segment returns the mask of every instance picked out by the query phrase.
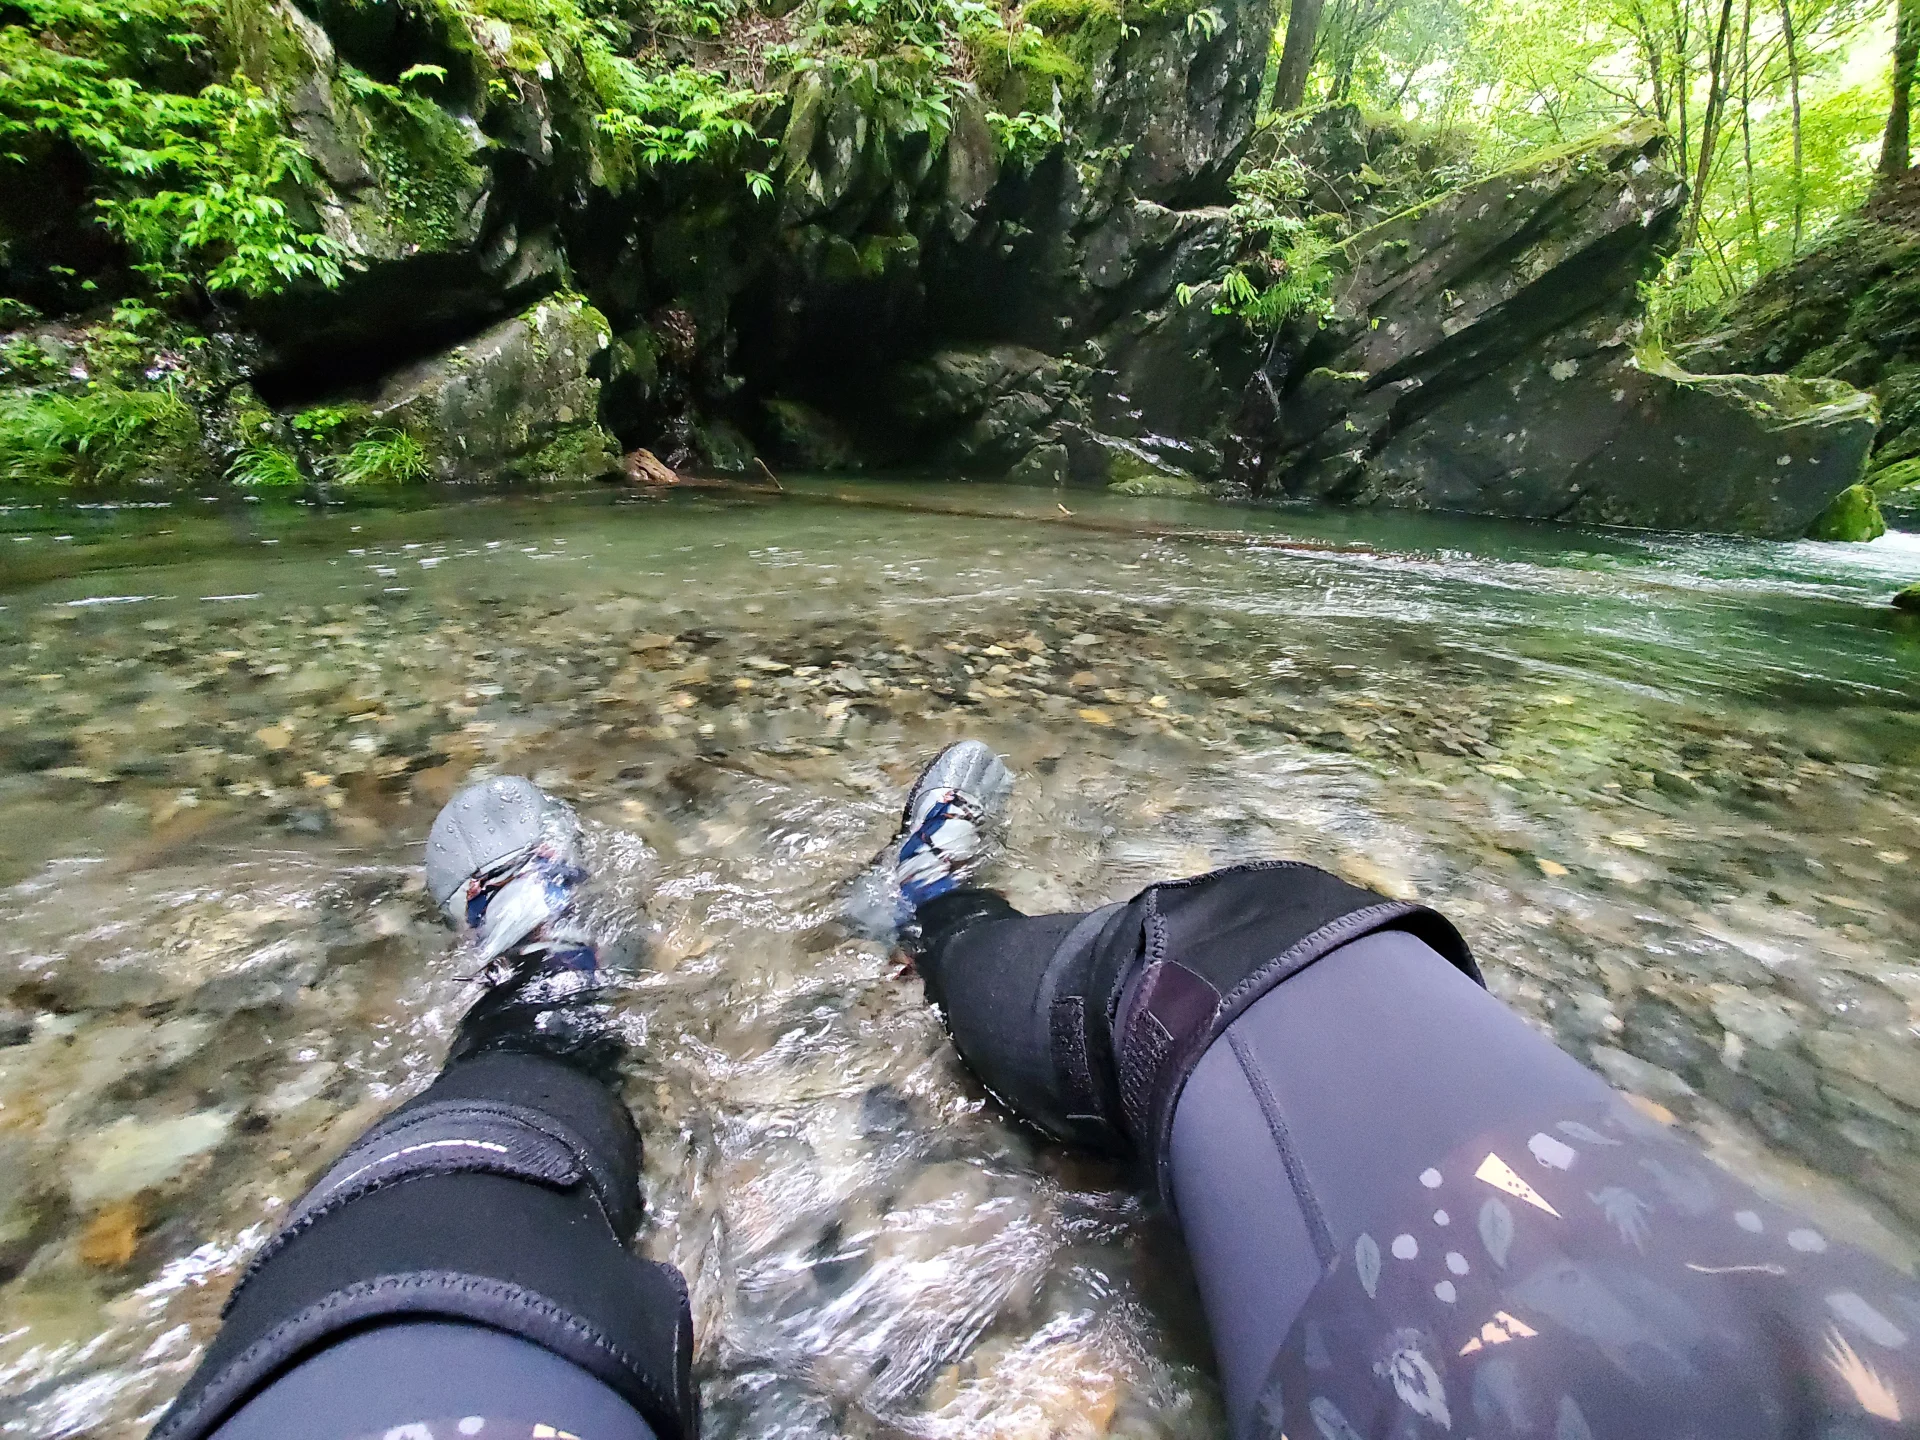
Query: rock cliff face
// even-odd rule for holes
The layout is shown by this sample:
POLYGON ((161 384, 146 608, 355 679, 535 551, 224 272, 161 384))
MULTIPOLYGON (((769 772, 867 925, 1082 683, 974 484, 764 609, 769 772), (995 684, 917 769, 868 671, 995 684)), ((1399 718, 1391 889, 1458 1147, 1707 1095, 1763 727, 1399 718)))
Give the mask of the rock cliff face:
MULTIPOLYGON (((601 163, 580 81, 505 64, 511 33, 468 35, 424 12, 384 30, 352 6, 273 0, 255 33, 249 73, 287 108, 316 171, 300 202, 347 259, 339 290, 300 289, 244 311, 240 349, 262 397, 291 417, 315 405, 367 404, 420 436, 444 480, 533 474, 489 438, 457 443, 451 417, 513 364, 497 356, 480 377, 467 373, 474 353, 499 351, 502 325, 544 295, 577 291, 604 317, 605 339, 556 405, 577 411, 580 386, 596 388, 599 418, 621 445, 646 444, 680 467, 750 472, 756 448, 780 464, 832 468, 921 462, 1000 476, 1042 446, 1038 470, 1091 482, 1219 470, 1234 393, 1257 353, 1250 335, 1172 301, 1177 285, 1205 283, 1232 250, 1227 183, 1250 138, 1273 17, 1270 0, 1227 0, 1198 22, 1177 4, 1127 25, 1092 26, 1078 44, 1086 75, 1062 144, 1017 164, 999 152, 987 120, 991 76, 957 91, 944 135, 886 124, 854 89, 806 71, 759 125, 772 144, 773 197, 758 201, 700 174, 644 177, 615 197, 588 184, 601 163), (429 103, 388 83, 414 64, 446 70, 429 103), (502 47, 490 91, 472 45, 502 47), (957 387, 936 398, 935 374, 957 387)), ((578 473, 602 451, 586 444, 564 473, 578 473)))
MULTIPOLYGON (((1161 1, 1122 11, 1104 0, 1029 0, 1064 70, 1053 78, 980 58, 916 121, 833 65, 799 66, 755 113, 763 185, 699 164, 643 166, 609 148, 591 64, 547 56, 524 27, 460 5, 369 7, 346 0, 265 0, 233 9, 238 72, 274 105, 311 165, 284 185, 290 210, 335 247, 345 278, 220 310, 191 391, 200 418, 177 419, 166 475, 207 471, 306 479, 423 472, 447 483, 577 481, 620 472, 619 452, 643 445, 674 466, 750 474, 758 455, 805 469, 891 466, 1157 494, 1226 492, 1592 522, 1796 535, 1856 478, 1874 427, 1870 402, 1826 378, 1700 377, 1639 353, 1637 286, 1669 244, 1685 199, 1651 132, 1614 136, 1436 196, 1431 179, 1464 159, 1338 108, 1259 137, 1263 162, 1290 153, 1308 182, 1295 206, 1337 218, 1344 235, 1328 320, 1259 334, 1234 311, 1228 282, 1276 257, 1259 251, 1230 182, 1254 140, 1259 85, 1274 26, 1274 0, 1161 1), (1040 128, 1037 145, 995 139, 1012 115, 1040 128)), ((60 323, 0 351, 27 357, 29 385, 64 384, 60 323)), ((34 245, 13 205, 0 205, 0 276, 34 245)), ((777 39, 779 4, 748 18, 777 39)))
POLYGON ((1638 354, 1636 284, 1657 262, 1684 208, 1685 186, 1659 164, 1660 138, 1638 130, 1467 186, 1364 231, 1346 244, 1351 268, 1339 286, 1332 321, 1297 354, 1278 353, 1251 388, 1246 425, 1252 485, 1259 491, 1357 504, 1406 506, 1530 518, 1797 537, 1859 473, 1875 424, 1869 398, 1833 382, 1695 375, 1638 354))
POLYGON ((1858 214, 1799 262, 1775 272, 1678 352, 1686 363, 1749 373, 1784 371, 1795 376, 1836 380, 1874 392, 1880 404, 1881 422, 1866 481, 1892 522, 1920 530, 1920 171, 1881 192, 1858 214))

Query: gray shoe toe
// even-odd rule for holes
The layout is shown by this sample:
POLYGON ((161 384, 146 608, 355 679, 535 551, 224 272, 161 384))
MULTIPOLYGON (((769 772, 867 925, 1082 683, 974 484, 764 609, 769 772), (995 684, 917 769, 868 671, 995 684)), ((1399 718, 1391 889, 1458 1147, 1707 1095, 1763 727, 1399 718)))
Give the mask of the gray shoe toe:
POLYGON ((558 833, 570 834, 577 828, 571 812, 562 802, 552 799, 525 777, 503 776, 476 782, 457 793, 443 808, 431 827, 426 850, 426 886, 435 903, 447 911, 468 879, 558 833))

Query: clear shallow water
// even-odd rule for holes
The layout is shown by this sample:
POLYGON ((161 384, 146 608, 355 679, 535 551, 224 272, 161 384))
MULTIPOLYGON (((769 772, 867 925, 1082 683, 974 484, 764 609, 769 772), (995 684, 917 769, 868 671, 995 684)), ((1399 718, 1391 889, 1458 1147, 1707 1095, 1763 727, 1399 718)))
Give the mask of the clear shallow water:
POLYGON ((958 1067, 910 978, 834 922, 840 885, 888 838, 903 784, 945 738, 976 733, 1008 753, 1022 776, 1004 879, 1017 904, 1078 908, 1126 895, 1149 879, 1260 855, 1298 855, 1447 910, 1475 944, 1496 990, 1618 1084, 1672 1110, 1725 1164, 1909 1266, 1920 1207, 1920 626, 1884 606, 1920 569, 1920 540, 1852 547, 1651 539, 1416 517, 1253 513, 1047 495, 979 488, 832 485, 786 497, 507 503, 234 525, 172 512, 1 516, 0 655, 0 1434, 136 1436, 189 1370, 236 1272, 310 1177, 374 1115, 429 1080, 468 992, 465 963, 419 890, 420 843, 437 805, 468 774, 520 770, 575 801, 589 823, 606 923, 646 943, 623 1008, 637 1053, 627 1091, 648 1140, 649 1249, 692 1279, 711 1436, 1204 1436, 1220 1431, 1202 1327, 1173 1235, 1121 1173, 1039 1144, 1004 1120, 958 1067))

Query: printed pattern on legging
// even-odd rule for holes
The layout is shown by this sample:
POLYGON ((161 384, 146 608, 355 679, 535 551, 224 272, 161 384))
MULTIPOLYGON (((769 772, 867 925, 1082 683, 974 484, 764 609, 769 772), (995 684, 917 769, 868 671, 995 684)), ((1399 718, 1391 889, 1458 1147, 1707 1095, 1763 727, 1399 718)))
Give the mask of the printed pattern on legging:
POLYGON ((595 1440, 591 1435, 583 1436, 551 1424, 478 1415, 411 1421, 359 1436, 354 1440, 473 1440, 476 1436, 480 1440, 595 1440))
POLYGON ((1368 1229, 1346 1237, 1274 1361, 1255 1409, 1253 1434, 1295 1440, 1409 1440, 1447 1435, 1480 1440, 1755 1440, 1790 1436, 1818 1440, 1920 1435, 1920 1287, 1910 1278, 1755 1194, 1623 1098, 1583 1114, 1551 1114, 1507 1127, 1408 1172, 1401 1192, 1384 1197, 1368 1229))

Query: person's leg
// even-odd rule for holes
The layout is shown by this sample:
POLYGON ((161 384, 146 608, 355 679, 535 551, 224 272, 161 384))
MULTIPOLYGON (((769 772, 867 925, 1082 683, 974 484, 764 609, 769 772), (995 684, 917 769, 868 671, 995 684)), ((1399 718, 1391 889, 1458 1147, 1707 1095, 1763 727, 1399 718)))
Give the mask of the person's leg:
POLYGON ((639 1139, 629 1112, 608 1086, 620 1045, 604 1018, 596 949, 575 915, 578 834, 570 812, 521 779, 471 786, 444 809, 429 838, 428 881, 433 898, 472 933, 488 986, 460 1025, 443 1072, 429 1088, 374 1125, 310 1189, 237 1287, 203 1362, 154 1430, 155 1440, 241 1439, 301 1426, 340 1439, 442 1420, 482 1420, 488 1434, 589 1433, 691 1440, 698 1425, 690 1375, 691 1327, 684 1282, 675 1270, 638 1259, 628 1249, 641 1218, 639 1139))
POLYGON ((955 889, 921 909, 919 967, 966 1060, 1010 1109, 1059 1136, 1089 1133, 1131 1150, 1156 1177, 1189 1242, 1236 1435, 1318 1435, 1333 1440, 1443 1433, 1618 1440, 1653 1434, 1784 1436, 1909 1434, 1920 1403, 1920 1289, 1724 1176, 1487 993, 1459 935, 1432 911, 1365 892, 1309 866, 1266 863, 1153 886, 1123 906, 1089 916, 1025 917, 986 891, 955 889))
POLYGON ((1108 1152, 1125 1149, 1124 1138, 1112 1130, 1102 1098, 1112 1086, 1110 1070, 1098 1058, 1111 1045, 1105 1022, 1127 967, 1124 947, 1097 945, 1102 932, 1123 910, 1117 905, 1086 913, 1025 916, 994 891, 964 888, 944 895, 922 907, 913 947, 917 969, 962 1058, 1016 1113, 1059 1140, 1108 1152), (1105 965, 1101 974, 1091 973, 1096 958, 1105 965))
MULTIPOLYGON (((1171 1138, 1172 1193, 1209 1316, 1234 1430, 1245 1434, 1273 1358, 1324 1272, 1374 1219, 1380 1197, 1406 1190, 1428 1164, 1477 1136, 1494 1132, 1523 1105, 1580 1115, 1611 1100, 1609 1087, 1419 939, 1400 931, 1358 939, 1274 989, 1248 1008, 1200 1058, 1178 1102, 1171 1138)), ((1432 1244, 1464 1245, 1475 1216, 1462 1212, 1456 1230, 1426 1225, 1432 1244)))

